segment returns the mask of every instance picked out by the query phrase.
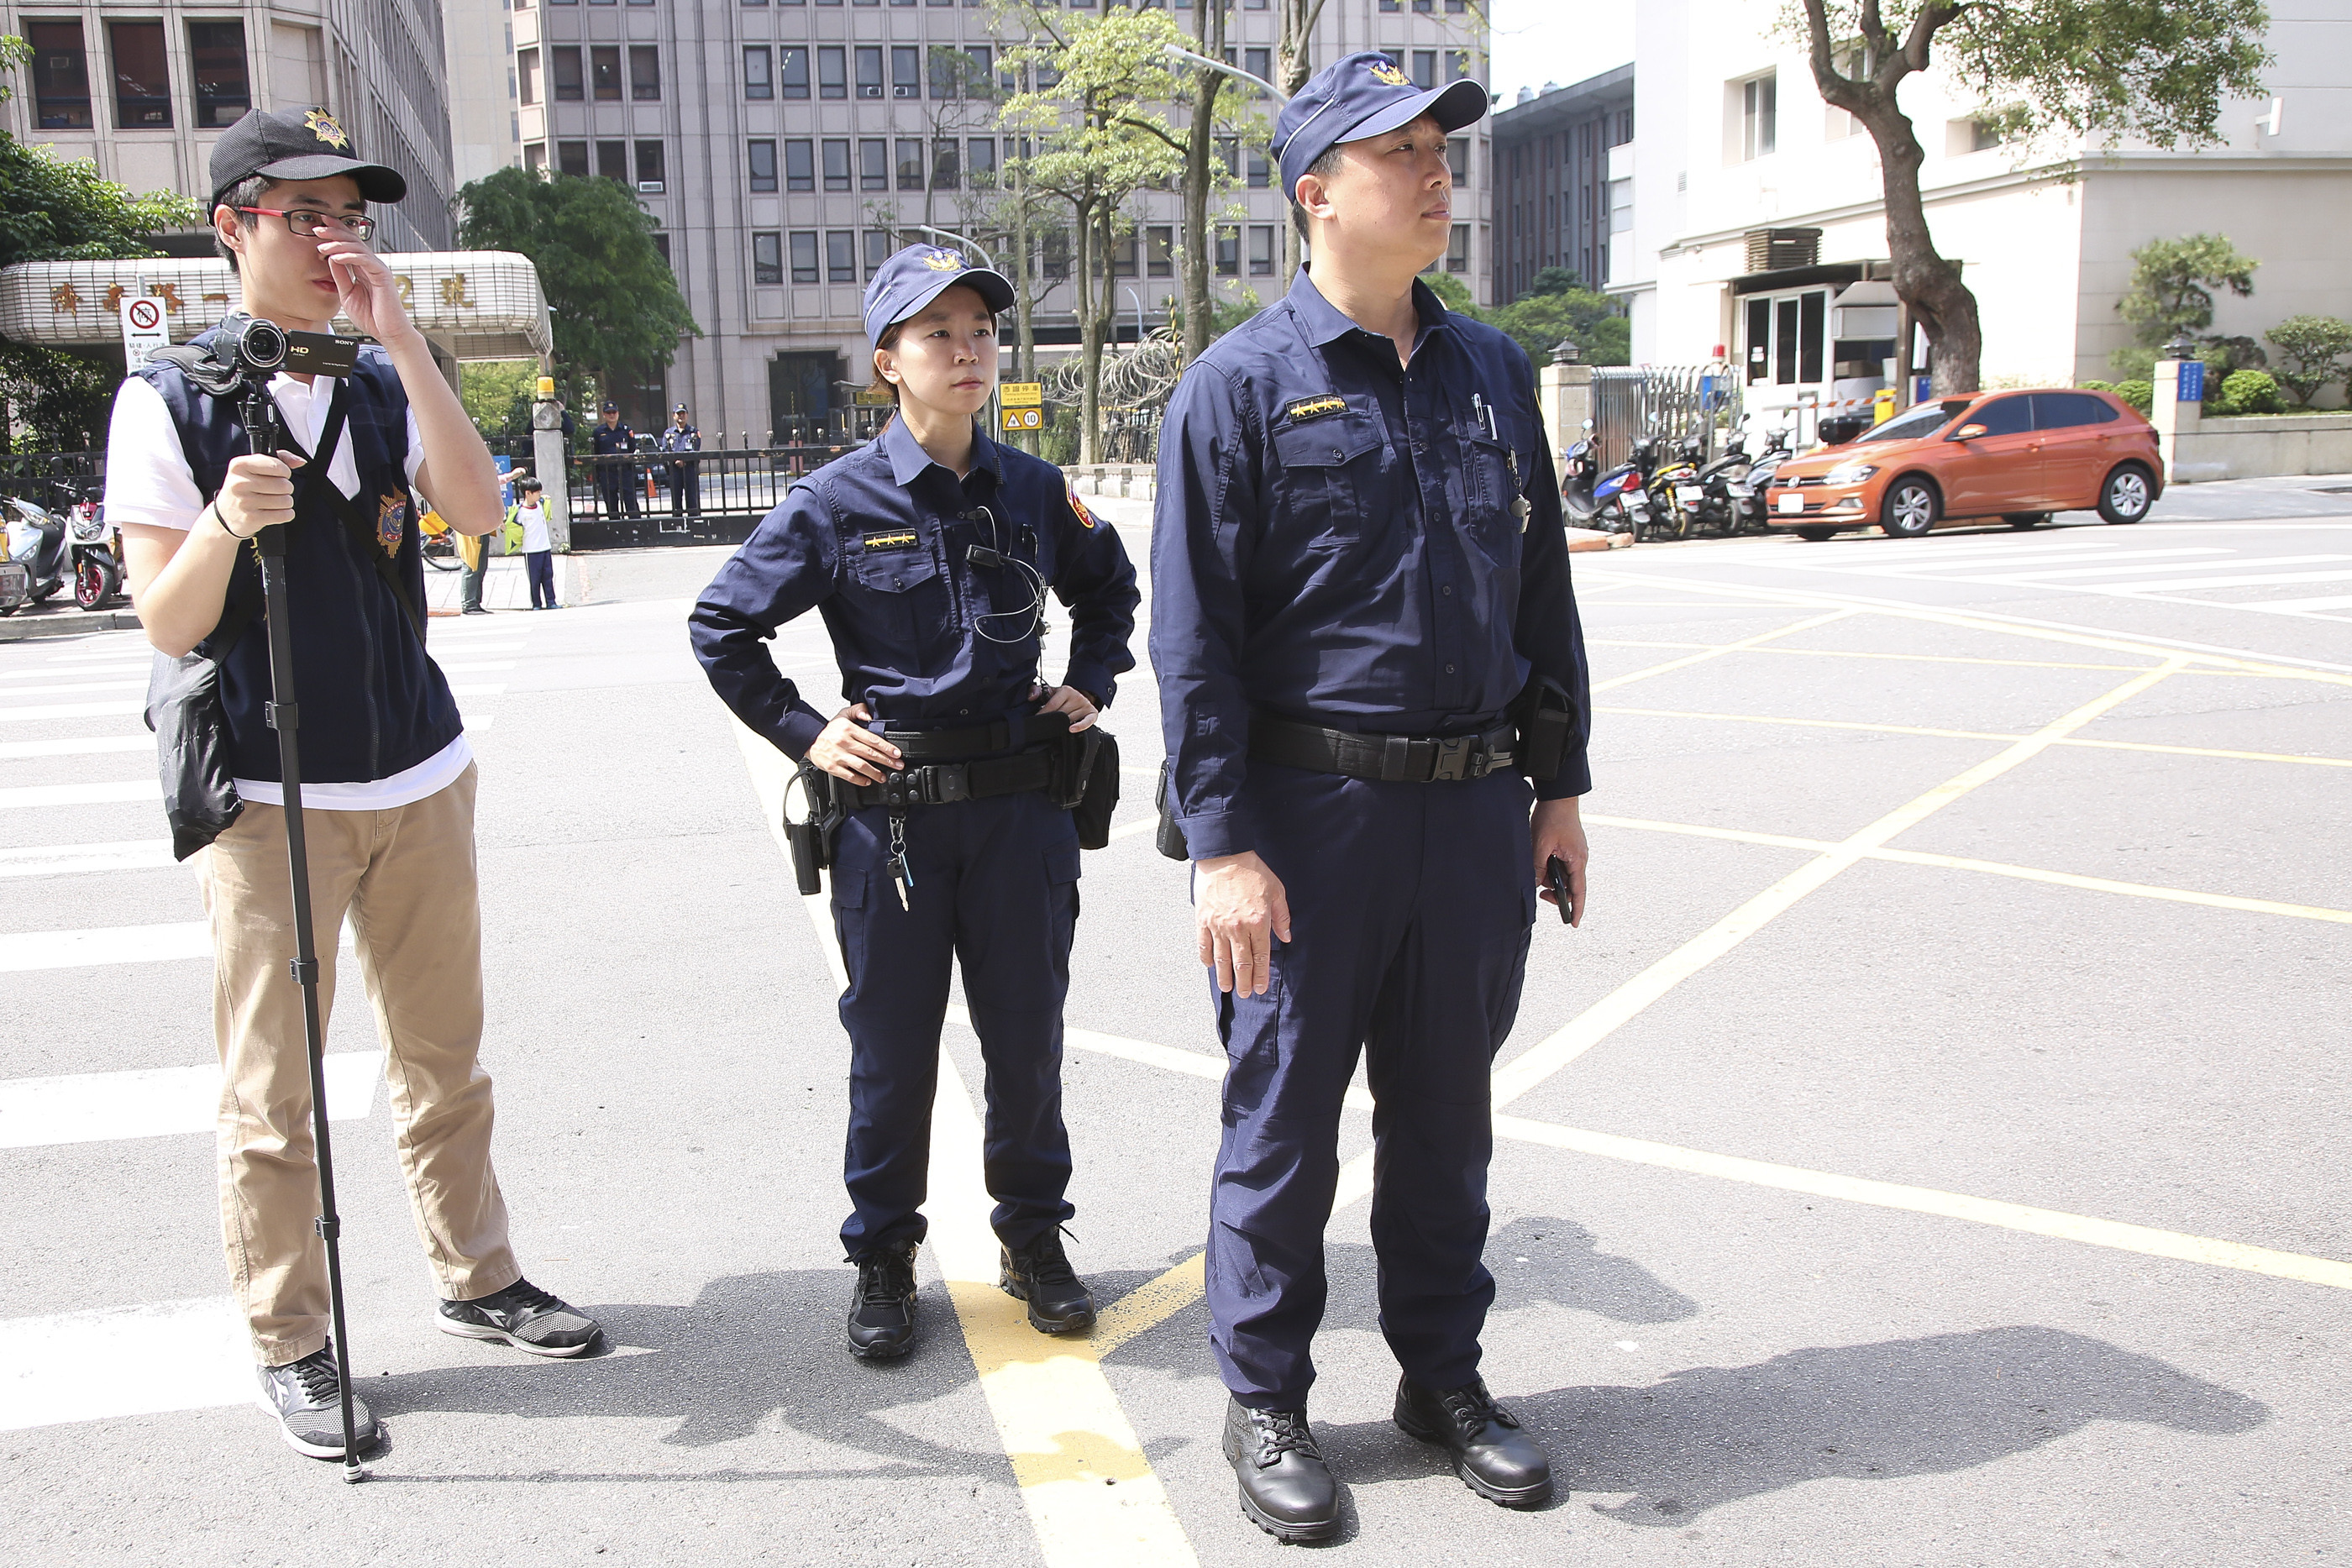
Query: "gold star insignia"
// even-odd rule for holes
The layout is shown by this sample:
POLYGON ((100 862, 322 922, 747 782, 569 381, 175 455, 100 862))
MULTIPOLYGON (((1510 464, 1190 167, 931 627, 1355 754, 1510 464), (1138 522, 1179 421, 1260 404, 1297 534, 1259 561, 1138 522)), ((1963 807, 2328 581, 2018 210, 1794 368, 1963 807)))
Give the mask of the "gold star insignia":
POLYGON ((304 123, 320 141, 340 150, 348 148, 350 139, 332 116, 320 108, 312 108, 305 113, 304 123))
POLYGON ((961 256, 954 253, 943 250, 935 250, 925 258, 927 266, 934 270, 946 271, 961 269, 965 265, 961 256))
POLYGON ((1409 85, 1409 78, 1392 63, 1383 58, 1371 64, 1369 72, 1375 80, 1391 87, 1403 87, 1409 85))

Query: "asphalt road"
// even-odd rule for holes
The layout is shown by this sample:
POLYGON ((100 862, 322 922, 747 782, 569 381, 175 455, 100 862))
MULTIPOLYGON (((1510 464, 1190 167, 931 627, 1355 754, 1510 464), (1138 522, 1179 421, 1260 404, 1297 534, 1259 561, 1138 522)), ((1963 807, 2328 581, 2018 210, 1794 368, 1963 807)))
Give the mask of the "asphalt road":
MULTIPOLYGON (((1349 1561, 1625 1563, 2266 1563, 2345 1556, 2352 1207, 2345 992, 2352 975, 2352 505, 2315 486, 2177 492, 2147 526, 1664 546, 1575 559, 1596 675, 1593 908, 1583 931, 1538 925, 1517 1030, 1499 1065, 1487 1379, 1552 1450, 1566 1495, 1531 1516, 1486 1505, 1385 1421, 1394 1371, 1374 1327, 1364 1203, 1338 1214, 1314 1419, 1348 1490, 1349 1561)), ((208 1101, 209 978, 194 879, 160 852, 135 632, 0 644, 0 1562, 355 1562, 1248 1564, 1282 1557, 1238 1512, 1215 1436, 1223 1401, 1187 1270, 1202 1239, 1219 1066, 1179 867, 1156 857, 1145 827, 1159 747, 1149 673, 1130 677, 1111 716, 1130 764, 1119 839, 1087 859, 1067 1067, 1077 1260, 1112 1307, 1091 1345, 1049 1344, 1009 1318, 986 1273, 968 1111, 981 1069, 971 1037, 950 1025, 919 1353, 876 1368, 840 1349, 839 1164, 846 1054, 827 956, 765 820, 773 759, 744 747, 687 653, 682 613, 723 552, 677 550, 572 558, 562 612, 433 622, 477 743, 499 1163, 530 1275, 598 1313, 614 1348, 569 1364, 437 1334, 355 985, 330 1030, 356 1356, 391 1439, 361 1488, 288 1451, 254 1407, 217 1251, 208 1101)), ((830 662, 814 617, 780 638, 779 658, 828 694, 830 662)), ((1139 554, 1145 508, 1101 501, 1139 554)))

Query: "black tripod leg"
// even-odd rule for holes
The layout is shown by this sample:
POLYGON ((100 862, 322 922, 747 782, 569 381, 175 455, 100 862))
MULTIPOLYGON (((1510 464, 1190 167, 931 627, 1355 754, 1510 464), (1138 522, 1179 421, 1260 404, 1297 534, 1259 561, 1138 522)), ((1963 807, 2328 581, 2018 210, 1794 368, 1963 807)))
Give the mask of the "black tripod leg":
POLYGON ((319 962, 313 928, 300 786, 298 730, 299 719, 291 650, 289 599, 285 580, 284 527, 264 528, 258 538, 272 685, 268 721, 278 733, 296 941, 292 974, 302 991, 320 1213, 316 1224, 324 1243, 329 1277, 332 1345, 341 1392, 341 1415, 344 1441, 342 1479, 354 1484, 366 1477, 357 1458, 352 1385, 340 1256, 340 1221, 335 1197, 323 1056, 323 1036, 318 998, 319 962))

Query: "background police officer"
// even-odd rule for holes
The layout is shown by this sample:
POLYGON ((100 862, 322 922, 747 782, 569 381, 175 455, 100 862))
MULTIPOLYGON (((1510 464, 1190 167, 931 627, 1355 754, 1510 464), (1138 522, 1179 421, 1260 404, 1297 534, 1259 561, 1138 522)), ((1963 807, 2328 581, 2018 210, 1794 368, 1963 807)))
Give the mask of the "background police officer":
POLYGON ((859 1276, 845 1325, 850 1350, 863 1357, 896 1357, 909 1349, 937 1062, 954 959, 987 1066, 984 1172, 1003 1253, 1002 1285, 1029 1303, 1029 1322, 1043 1333, 1078 1333, 1094 1322, 1094 1304, 1060 1244, 1072 1159, 1060 1110, 1061 1019, 1076 908, 1079 848, 1071 814, 1042 792, 1070 733, 1088 727, 1133 660, 1128 645, 1139 597, 1123 545, 1077 502, 1056 468, 976 433, 997 375, 994 314, 1014 301, 1010 282, 941 248, 904 249, 879 268, 864 298, 877 385, 895 393, 898 411, 878 438, 799 482, 705 591, 691 617, 694 646, 715 688, 747 726, 823 771, 849 814, 833 854, 832 903, 848 983, 838 1006, 852 1043, 851 1104, 845 1176, 854 1208, 840 1235, 859 1276), (826 619, 850 705, 827 721, 775 667, 765 643, 779 625, 814 608, 826 619), (1038 684, 1041 618, 1049 588, 1071 607, 1070 654, 1063 686, 1038 684))
MULTIPOLYGON (((700 516, 698 462, 672 457, 667 464, 671 516, 700 516)), ((699 452, 703 444, 698 428, 688 421, 687 405, 680 402, 674 409, 670 424, 664 430, 656 444, 661 451, 671 454, 699 452)))
POLYGON ((1408 1433, 1445 1448, 1465 1483, 1496 1502, 1532 1508, 1552 1495, 1548 1459, 1483 1385, 1478 1339, 1494 1285, 1484 1265, 1492 1059, 1513 1023, 1543 868, 1558 856, 1580 906, 1586 851, 1575 797, 1589 788, 1580 718, 1564 722, 1566 758, 1529 796, 1507 711, 1532 677, 1549 679, 1577 716, 1588 685, 1551 470, 1527 356, 1498 330, 1451 314, 1414 276, 1446 250, 1453 215, 1445 136, 1486 112, 1486 89, 1472 80, 1419 92, 1384 55, 1360 52, 1319 72, 1281 112, 1273 141, 1313 259, 1285 298, 1216 342, 1183 377, 1162 427, 1152 560, 1152 633, 1175 814, 1190 843, 1201 957, 1214 968, 1217 1025, 1230 1055, 1206 1267, 1213 1351, 1232 1396, 1223 1440, 1248 1516, 1284 1540, 1322 1540, 1339 1529, 1335 1488, 1306 1419, 1312 1338, 1326 1302, 1322 1232, 1334 1198, 1340 1103, 1360 1049, 1378 1104, 1371 1232, 1380 1260, 1381 1326, 1402 1369, 1394 1418, 1408 1433))
MULTIPOLYGON (((639 516, 641 511, 636 489, 637 475, 635 465, 616 460, 597 464, 597 482, 607 518, 639 516)), ((602 405, 601 421, 593 436, 594 453, 601 458, 615 459, 635 451, 635 433, 620 419, 616 402, 608 400, 602 405)))

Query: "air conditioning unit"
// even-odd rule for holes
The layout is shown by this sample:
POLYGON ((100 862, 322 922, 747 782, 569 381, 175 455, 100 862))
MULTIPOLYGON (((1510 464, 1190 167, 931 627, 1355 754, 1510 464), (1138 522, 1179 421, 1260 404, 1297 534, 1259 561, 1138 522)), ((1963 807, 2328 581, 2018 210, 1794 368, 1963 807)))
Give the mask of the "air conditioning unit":
POLYGON ((893 88, 893 97, 899 99, 911 99, 919 96, 919 89, 912 86, 899 85, 893 88))
POLYGON ((880 99, 884 95, 881 87, 877 84, 859 84, 858 96, 863 99, 880 99))
POLYGON ((1750 274, 1812 267, 1819 264, 1822 230, 1814 227, 1762 229, 1747 232, 1743 237, 1747 269, 1750 274))
POLYGON ((642 193, 658 194, 665 193, 665 183, 660 181, 639 181, 636 184, 637 191, 642 193))

